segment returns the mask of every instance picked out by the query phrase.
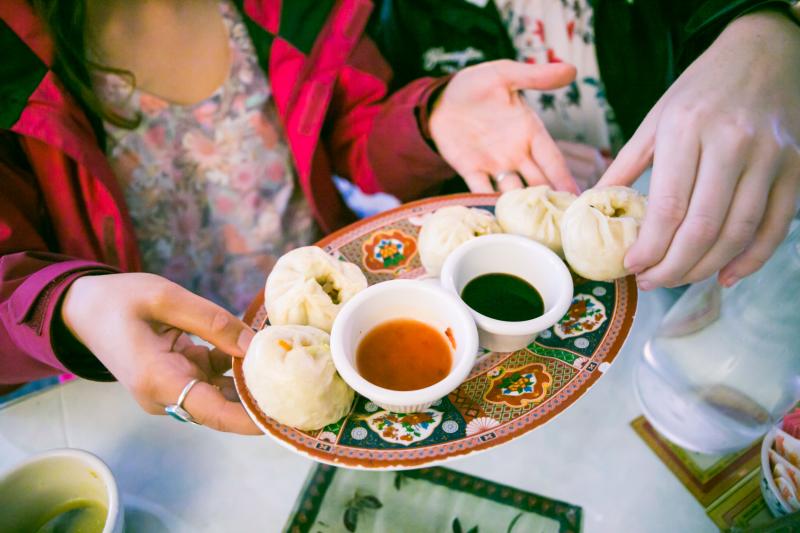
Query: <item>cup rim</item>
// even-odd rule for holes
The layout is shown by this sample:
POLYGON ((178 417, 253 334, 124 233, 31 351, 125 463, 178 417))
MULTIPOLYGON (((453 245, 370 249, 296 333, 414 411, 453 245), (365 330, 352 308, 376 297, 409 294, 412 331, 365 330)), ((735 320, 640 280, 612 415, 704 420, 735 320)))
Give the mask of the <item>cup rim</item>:
POLYGON ((568 268, 562 259, 545 245, 523 236, 507 234, 490 234, 466 241, 449 254, 444 263, 440 276, 442 286, 455 295, 468 309, 482 329, 500 335, 524 335, 534 331, 542 331, 557 323, 569 309, 574 295, 574 285, 568 268), (524 321, 504 321, 489 317, 473 309, 463 302, 455 286, 455 273, 459 264, 467 254, 475 249, 500 242, 522 247, 546 259, 553 268, 554 274, 567 290, 560 291, 553 306, 539 317, 524 321))
POLYGON ((106 463, 93 453, 77 448, 57 448, 29 456, 14 466, 0 474, 0 483, 34 464, 45 460, 57 458, 69 458, 81 461, 98 473, 106 489, 108 499, 106 521, 102 533, 110 533, 114 531, 120 511, 120 506, 118 486, 112 472, 106 463))
POLYGON ((381 282, 370 286, 361 291, 346 303, 339 312, 334 322, 331 333, 331 354, 334 365, 344 381, 357 392, 375 403, 402 406, 408 406, 433 402, 445 396, 460 386, 472 369, 478 353, 478 335, 474 320, 466 306, 449 292, 436 285, 417 280, 400 279, 381 282), (445 300, 456 316, 456 320, 465 324, 464 337, 460 338, 454 351, 454 357, 457 361, 445 378, 423 389, 400 391, 385 388, 374 384, 362 377, 345 353, 344 346, 344 324, 349 321, 362 302, 380 293, 391 291, 404 291, 411 287, 432 293, 440 300, 445 300))

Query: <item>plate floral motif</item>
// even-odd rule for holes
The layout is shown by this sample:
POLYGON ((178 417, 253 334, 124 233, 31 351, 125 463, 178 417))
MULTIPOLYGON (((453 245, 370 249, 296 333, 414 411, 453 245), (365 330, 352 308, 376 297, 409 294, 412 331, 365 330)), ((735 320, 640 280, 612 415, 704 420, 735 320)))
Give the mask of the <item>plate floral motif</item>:
POLYGON ((363 265, 367 270, 377 273, 391 273, 399 271, 409 264, 417 252, 416 240, 399 229, 390 231, 377 231, 371 238, 364 242, 363 247, 364 254, 363 259, 363 265))
POLYGON ((336 441, 337 436, 335 433, 328 431, 323 431, 317 437, 319 440, 331 443, 335 443, 336 441))
POLYGON ((506 369, 502 367, 495 368, 488 374, 493 383, 485 395, 486 400, 493 403, 503 403, 512 407, 522 407, 540 400, 544 398, 553 381, 544 364, 536 363, 519 368, 506 369))
POLYGON ((593 296, 588 294, 577 294, 573 299, 572 303, 567 313, 552 329, 558 337, 562 339, 583 335, 599 329, 608 318, 605 306, 599 300, 593 296))
MULTIPOLYGON (((495 447, 532 431, 566 409, 603 375, 617 354, 631 328, 636 307, 637 290, 633 277, 607 282, 596 282, 575 277, 575 298, 571 311, 558 326, 543 333, 528 348, 512 353, 484 353, 463 384, 424 412, 408 415, 386 412, 365 398, 357 397, 350 413, 342 419, 317 431, 301 431, 281 424, 265 415, 258 407, 244 381, 241 358, 232 361, 235 384, 243 405, 255 423, 270 437, 305 457, 337 466, 378 470, 419 468, 495 447)), ((497 198, 494 194, 465 194, 422 200, 353 224, 316 243, 332 256, 360 265, 371 285, 400 275, 413 279, 425 275, 417 260, 419 226, 414 224, 439 208, 456 205, 492 210, 497 198)), ((257 330, 263 328, 268 321, 260 290, 243 319, 257 330)))
POLYGON ((500 425, 500 423, 495 419, 491 417, 479 417, 472 420, 467 424, 466 433, 469 436, 486 432, 500 425))
POLYGON ((430 436, 441 422, 443 413, 433 409, 427 409, 426 411, 417 413, 396 413, 384 411, 376 413, 366 419, 368 426, 383 440, 394 444, 409 445, 424 440, 430 436))

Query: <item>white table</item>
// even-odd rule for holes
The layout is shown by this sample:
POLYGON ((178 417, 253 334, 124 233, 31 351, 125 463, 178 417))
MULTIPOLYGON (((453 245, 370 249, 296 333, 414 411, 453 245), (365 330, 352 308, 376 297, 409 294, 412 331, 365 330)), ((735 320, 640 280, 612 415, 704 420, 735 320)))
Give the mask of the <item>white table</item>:
MULTIPOLYGON (((25 457, 44 450, 69 446, 91 451, 107 462, 117 477, 134 531, 222 531, 251 532, 281 531, 312 463, 294 454, 265 437, 243 437, 223 434, 143 413, 120 385, 77 381, 22 400, 0 409, 0 472, 7 469, 25 457)), ((633 394, 632 371, 643 345, 671 301, 668 292, 641 293, 633 333, 611 368, 584 396, 553 421, 527 435, 502 446, 446 465, 457 470, 583 506, 585 532, 614 531, 717 531, 701 506, 636 434, 628 423, 641 413, 633 394)))

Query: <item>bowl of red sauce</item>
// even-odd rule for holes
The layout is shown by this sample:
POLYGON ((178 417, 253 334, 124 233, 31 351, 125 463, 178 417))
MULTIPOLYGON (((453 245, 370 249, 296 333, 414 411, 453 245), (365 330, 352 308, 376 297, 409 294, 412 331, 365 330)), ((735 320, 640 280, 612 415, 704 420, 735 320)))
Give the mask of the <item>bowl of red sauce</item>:
POLYGON ((331 351, 334 364, 341 377, 357 392, 387 410, 402 413, 421 411, 457 388, 469 375, 478 353, 478 335, 475 323, 467 307, 455 296, 430 281, 393 280, 372 285, 347 302, 338 315, 331 331, 331 351))

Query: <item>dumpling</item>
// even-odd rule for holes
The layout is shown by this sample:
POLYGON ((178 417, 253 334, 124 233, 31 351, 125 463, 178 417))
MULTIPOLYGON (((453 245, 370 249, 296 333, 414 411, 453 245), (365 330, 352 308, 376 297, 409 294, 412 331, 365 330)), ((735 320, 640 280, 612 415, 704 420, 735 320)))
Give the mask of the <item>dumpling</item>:
POLYGON ((264 413, 282 424, 305 430, 319 429, 340 419, 349 412, 355 393, 336 372, 330 352, 330 338, 328 333, 310 326, 269 326, 255 334, 243 362, 244 379, 253 398, 264 413))
POLYGON ((461 244, 476 237, 494 233, 501 233, 502 229, 493 215, 486 210, 461 206, 450 206, 442 208, 425 218, 419 234, 418 244, 421 261, 428 273, 438 276, 446 258, 451 252, 461 244))
POLYGON ((317 246, 308 246, 295 249, 282 256, 277 262, 267 280, 265 288, 265 306, 271 324, 276 325, 292 324, 297 325, 310 325, 330 333, 333 322, 342 305, 360 291, 367 287, 368 283, 363 273, 356 265, 335 259, 317 246))
POLYGON ((495 212, 498 221, 503 230, 508 233, 524 236, 543 244, 563 257, 563 250, 561 242, 560 223, 564 211, 577 198, 574 194, 564 191, 555 191, 546 185, 511 190, 504 193, 497 202, 495 212))
POLYGON ((586 191, 566 209, 561 221, 561 235, 563 248, 566 260, 574 271, 585 278, 601 281, 607 281, 628 275, 622 263, 626 252, 637 238, 640 225, 646 211, 646 198, 632 188, 619 186, 597 189, 590 189, 586 191))

